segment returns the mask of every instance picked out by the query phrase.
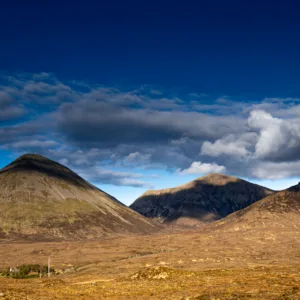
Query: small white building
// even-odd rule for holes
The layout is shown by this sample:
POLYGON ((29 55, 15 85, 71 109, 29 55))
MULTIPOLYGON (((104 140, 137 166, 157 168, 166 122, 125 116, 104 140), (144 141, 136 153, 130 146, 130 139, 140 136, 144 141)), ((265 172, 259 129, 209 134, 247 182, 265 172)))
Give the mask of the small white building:
POLYGON ((19 271, 19 269, 17 267, 13 268, 15 267, 10 267, 10 272, 13 273, 18 273, 19 271))

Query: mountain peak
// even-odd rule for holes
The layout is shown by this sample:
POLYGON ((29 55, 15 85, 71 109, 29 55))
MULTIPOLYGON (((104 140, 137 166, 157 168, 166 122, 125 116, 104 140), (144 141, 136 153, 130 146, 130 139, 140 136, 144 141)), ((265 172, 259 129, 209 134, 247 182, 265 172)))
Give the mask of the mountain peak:
POLYGON ((241 181, 241 179, 231 176, 219 173, 213 173, 203 176, 200 177, 194 180, 195 181, 199 181, 202 183, 208 183, 216 185, 222 185, 230 182, 234 182, 241 181))
POLYGON ((26 173, 31 172, 35 172, 42 173, 49 176, 67 180, 74 183, 85 186, 89 184, 77 174, 68 168, 61 164, 38 154, 24 154, 12 162, 2 169, 0 170, 0 174, 10 172, 24 172, 26 173))
POLYGON ((56 167, 57 168, 68 170, 70 171, 68 168, 54 161, 39 154, 31 154, 30 153, 22 155, 13 161, 1 170, 6 170, 21 167, 31 167, 35 166, 35 167, 39 166, 40 168, 48 166, 49 167, 51 166, 52 168, 56 167))
POLYGON ((29 153, 22 155, 13 161, 8 165, 4 168, 4 169, 10 166, 16 166, 30 164, 38 163, 42 164, 53 165, 58 165, 62 166, 62 165, 54 161, 39 154, 34 154, 29 153))
POLYGON ((40 240, 55 239, 70 239, 77 238, 84 239, 100 237, 110 234, 150 232, 158 227, 129 209, 112 196, 94 186, 66 167, 41 155, 35 154, 26 154, 21 156, 0 171, 0 236, 4 235, 8 238, 31 238, 40 240))
POLYGON ((214 173, 216 172, 212 173, 199 177, 202 178, 232 178, 234 177, 225 174, 219 173, 214 173))
POLYGON ((60 167, 58 166, 63 167, 67 169, 68 168, 50 159, 39 154, 34 154, 28 153, 23 155, 22 155, 13 161, 10 165, 30 164, 37 164, 50 165, 60 167))
POLYGON ((299 183, 287 189, 286 191, 295 192, 300 192, 300 181, 299 183))
POLYGON ((23 160, 33 160, 42 161, 40 160, 47 161, 51 161, 51 160, 39 154, 33 153, 27 153, 25 154, 24 154, 17 158, 16 161, 23 160))
POLYGON ((200 177, 183 185, 172 188, 160 190, 149 191, 145 193, 134 202, 130 207, 136 211, 147 217, 154 218, 159 218, 168 221, 186 218, 193 219, 201 222, 211 221, 222 218, 235 211, 244 208, 274 192, 264 187, 257 185, 235 177, 217 173, 213 173, 208 175, 200 177))

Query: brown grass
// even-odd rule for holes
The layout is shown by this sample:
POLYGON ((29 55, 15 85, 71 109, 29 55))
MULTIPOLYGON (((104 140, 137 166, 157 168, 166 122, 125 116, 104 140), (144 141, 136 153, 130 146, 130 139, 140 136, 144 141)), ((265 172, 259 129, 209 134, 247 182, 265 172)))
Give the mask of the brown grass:
POLYGON ((0 278, 0 292, 6 293, 5 299, 300 299, 300 253, 299 232, 283 230, 276 232, 263 231, 218 233, 190 231, 172 233, 166 232, 149 236, 110 238, 97 241, 81 242, 23 243, 0 244, 0 268, 25 263, 33 263, 46 264, 48 255, 51 255, 52 266, 64 273, 51 278, 19 280, 0 278))
MULTIPOLYGON (((193 272, 164 268, 160 274, 170 274, 167 277, 163 276, 159 277, 157 272, 154 277, 147 278, 147 275, 137 278, 133 276, 113 280, 97 279, 89 281, 84 280, 85 276, 79 276, 71 279, 64 275, 56 278, 48 279, 29 279, 31 280, 0 279, 1 289, 5 294, 7 299, 126 299, 299 299, 300 295, 299 284, 300 286, 299 266, 292 268, 282 267, 235 269, 228 269, 206 270, 193 272)), ((148 274, 152 274, 151 270, 148 274)))

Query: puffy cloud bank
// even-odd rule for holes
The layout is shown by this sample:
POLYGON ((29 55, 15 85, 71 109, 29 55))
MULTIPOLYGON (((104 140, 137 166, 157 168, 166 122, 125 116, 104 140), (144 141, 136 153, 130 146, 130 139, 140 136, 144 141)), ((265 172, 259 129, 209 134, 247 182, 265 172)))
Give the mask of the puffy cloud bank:
POLYGON ((277 179, 297 176, 300 164, 300 110, 299 99, 290 99, 271 98, 248 102, 236 102, 227 97, 213 97, 203 94, 172 95, 169 91, 150 86, 144 86, 129 90, 120 88, 95 85, 74 81, 62 82, 52 74, 42 73, 38 74, 14 74, 10 76, 0 76, 0 147, 16 154, 27 152, 39 153, 66 164, 94 182, 137 187, 151 187, 139 170, 146 169, 160 169, 181 174, 202 174, 217 172, 252 178, 277 179))

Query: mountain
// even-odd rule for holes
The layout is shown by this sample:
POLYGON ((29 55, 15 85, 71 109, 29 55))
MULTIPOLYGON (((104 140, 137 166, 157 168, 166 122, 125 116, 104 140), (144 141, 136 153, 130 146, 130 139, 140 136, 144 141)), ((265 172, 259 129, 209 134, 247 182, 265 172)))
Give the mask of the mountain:
POLYGON ((144 217, 128 208, 113 197, 94 186, 66 167, 42 156, 33 154, 25 154, 0 170, 0 239, 32 239, 36 240, 59 239, 91 239, 113 234, 146 233, 154 231, 158 228, 144 217))
POLYGON ((173 188, 158 190, 152 190, 148 191, 138 198, 130 207, 130 208, 149 218, 157 218, 164 222, 176 221, 177 224, 186 225, 194 225, 199 223, 215 221, 228 215, 235 211, 242 209, 263 198, 273 193, 273 191, 264 187, 233 177, 214 173, 209 175, 201 177, 184 185, 173 188))
POLYGON ((223 229, 231 231, 240 231, 252 229, 259 230, 275 230, 273 232, 284 231, 291 229, 294 236, 297 231, 300 235, 300 183, 297 185, 271 195, 243 209, 233 213, 225 218, 215 223, 213 227, 216 229, 223 229))

